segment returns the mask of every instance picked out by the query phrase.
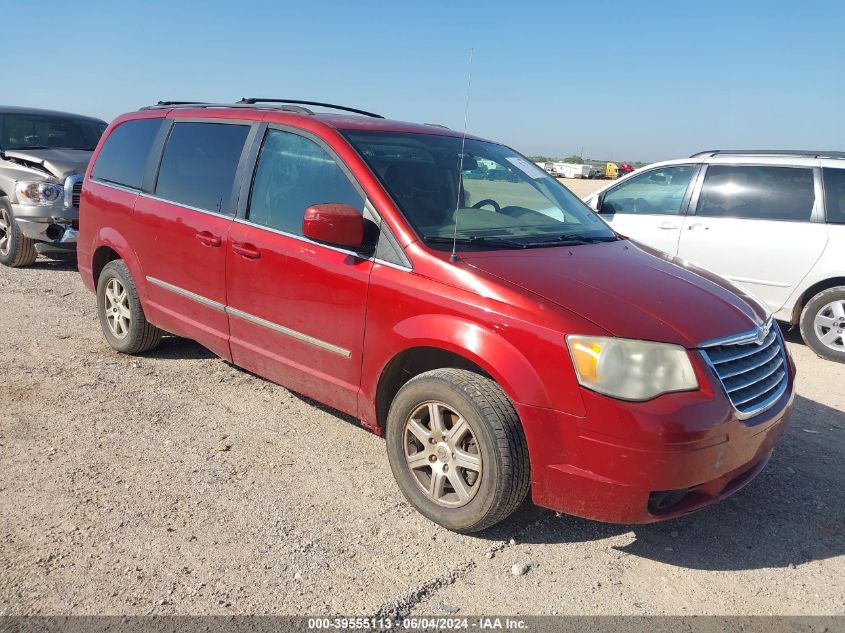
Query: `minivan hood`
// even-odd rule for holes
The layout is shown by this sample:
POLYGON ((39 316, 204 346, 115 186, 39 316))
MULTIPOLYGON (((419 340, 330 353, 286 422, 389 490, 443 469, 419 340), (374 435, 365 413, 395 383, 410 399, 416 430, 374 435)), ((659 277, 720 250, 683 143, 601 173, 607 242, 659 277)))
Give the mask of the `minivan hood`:
POLYGON ((62 149, 44 149, 40 150, 8 150, 3 152, 4 156, 31 167, 40 168, 47 171, 59 179, 63 179, 72 174, 84 173, 93 152, 86 150, 62 149))
POLYGON ((748 331, 764 323, 769 316, 761 305, 727 280, 685 261, 625 239, 615 242, 566 247, 463 253, 461 258, 470 266, 523 288, 589 320, 617 337, 668 342, 692 348, 711 340, 748 331))

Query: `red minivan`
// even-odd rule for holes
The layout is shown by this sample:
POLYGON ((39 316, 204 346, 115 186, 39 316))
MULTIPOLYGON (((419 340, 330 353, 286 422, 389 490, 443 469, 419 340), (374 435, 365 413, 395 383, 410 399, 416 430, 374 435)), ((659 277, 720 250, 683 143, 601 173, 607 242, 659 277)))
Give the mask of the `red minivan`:
POLYGON ((80 212, 79 269, 86 286, 95 291, 103 334, 115 350, 136 355, 158 346, 164 331, 195 340, 226 360, 357 418, 371 431, 385 436, 390 465, 403 495, 426 517, 454 531, 475 532, 506 518, 530 494, 535 504, 591 519, 624 523, 651 522, 689 513, 736 492, 763 469, 784 429, 793 402, 794 366, 777 325, 759 302, 718 276, 619 236, 556 180, 511 148, 436 126, 403 123, 349 108, 297 101, 249 99, 232 105, 163 103, 117 118, 104 133, 85 176, 80 212), (342 114, 315 113, 303 106, 322 106, 342 114), (508 178, 484 178, 490 169, 506 171, 508 178))

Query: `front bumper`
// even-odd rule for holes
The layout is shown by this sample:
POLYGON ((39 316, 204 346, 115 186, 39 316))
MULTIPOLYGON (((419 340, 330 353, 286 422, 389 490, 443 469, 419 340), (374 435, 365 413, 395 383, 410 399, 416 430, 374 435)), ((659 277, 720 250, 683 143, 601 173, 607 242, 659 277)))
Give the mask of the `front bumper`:
POLYGON ((615 523, 648 523, 683 515, 709 506, 741 489, 763 469, 786 426, 794 401, 794 366, 790 358, 787 390, 771 408, 751 419, 740 420, 726 398, 717 379, 697 360, 700 387, 699 391, 665 395, 644 403, 621 402, 584 389, 585 417, 578 417, 546 409, 517 405, 529 445, 532 471, 532 499, 537 505, 591 519, 615 523))
POLYGON ((41 242, 54 245, 63 250, 74 247, 77 240, 79 210, 72 208, 67 208, 59 205, 55 206, 43 206, 12 204, 12 211, 15 221, 21 232, 26 237, 41 242))

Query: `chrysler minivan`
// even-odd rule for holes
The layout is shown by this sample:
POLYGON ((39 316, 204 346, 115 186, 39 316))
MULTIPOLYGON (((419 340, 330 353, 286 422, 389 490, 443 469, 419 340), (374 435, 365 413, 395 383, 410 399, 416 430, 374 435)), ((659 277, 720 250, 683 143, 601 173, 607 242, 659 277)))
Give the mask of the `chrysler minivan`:
POLYGON ((247 99, 236 104, 162 103, 119 117, 106 130, 86 174, 82 194, 78 252, 81 277, 96 296, 102 332, 113 349, 133 355, 153 349, 166 332, 193 339, 238 366, 360 419, 365 427, 386 438, 387 458, 402 494, 426 517, 454 531, 476 532, 506 518, 530 495, 536 505, 608 522, 652 522, 693 512, 738 491, 763 469, 785 427, 793 401, 794 366, 776 324, 763 306, 725 279, 621 237, 557 181, 509 147, 435 126, 398 122, 356 109, 297 101, 247 99), (507 178, 464 177, 491 168, 507 178))

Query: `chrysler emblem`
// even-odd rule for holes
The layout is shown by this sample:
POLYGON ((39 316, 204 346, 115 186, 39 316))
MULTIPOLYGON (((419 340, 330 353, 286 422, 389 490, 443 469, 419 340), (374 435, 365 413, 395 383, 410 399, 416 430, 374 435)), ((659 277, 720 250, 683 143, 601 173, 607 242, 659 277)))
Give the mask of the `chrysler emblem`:
POLYGON ((759 345, 763 343, 767 336, 771 327, 771 320, 758 328, 758 332, 756 340, 757 344, 759 345))

